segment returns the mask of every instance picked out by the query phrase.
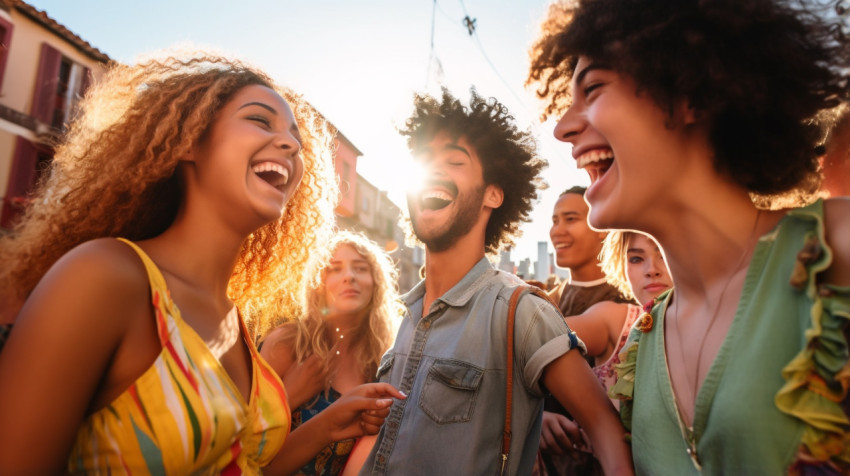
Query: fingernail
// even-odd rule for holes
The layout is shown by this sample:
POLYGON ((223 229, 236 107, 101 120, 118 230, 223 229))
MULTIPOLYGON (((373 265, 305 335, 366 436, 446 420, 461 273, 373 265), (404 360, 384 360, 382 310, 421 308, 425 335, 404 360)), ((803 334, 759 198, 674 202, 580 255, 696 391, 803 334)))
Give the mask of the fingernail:
POLYGON ((381 407, 385 407, 390 406, 393 402, 393 400, 391 399, 380 399, 379 398, 378 403, 381 407))
POLYGON ((399 392, 402 396, 407 397, 407 394, 404 392, 399 390, 399 392))

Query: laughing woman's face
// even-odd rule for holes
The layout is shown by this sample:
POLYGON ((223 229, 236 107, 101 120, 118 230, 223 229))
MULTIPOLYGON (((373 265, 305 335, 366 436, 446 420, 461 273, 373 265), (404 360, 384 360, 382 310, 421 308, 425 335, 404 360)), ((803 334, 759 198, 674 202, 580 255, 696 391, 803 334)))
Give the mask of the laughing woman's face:
POLYGON ((580 57, 573 78, 573 102, 555 127, 556 139, 572 144, 572 153, 579 167, 587 171, 592 182, 585 196, 591 207, 589 222, 596 229, 617 228, 640 228, 639 221, 648 208, 661 204, 686 162, 682 160, 682 151, 687 149, 692 139, 681 126, 670 127, 670 117, 647 95, 639 93, 637 86, 632 79, 586 57, 580 57))

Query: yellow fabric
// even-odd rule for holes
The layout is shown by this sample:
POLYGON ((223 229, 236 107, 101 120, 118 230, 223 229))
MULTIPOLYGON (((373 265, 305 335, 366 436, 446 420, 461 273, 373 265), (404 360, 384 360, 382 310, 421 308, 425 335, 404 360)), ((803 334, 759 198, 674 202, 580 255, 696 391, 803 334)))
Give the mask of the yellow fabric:
MULTIPOLYGON (((149 257, 133 243, 122 239, 136 251, 144 263, 148 273, 157 328, 163 348, 153 365, 129 388, 109 405, 88 417, 79 430, 68 464, 69 472, 90 474, 178 475, 199 474, 260 474, 260 467, 268 463, 282 446, 290 428, 290 412, 282 383, 274 371, 260 356, 250 339, 243 339, 250 350, 252 363, 251 395, 247 404, 220 363, 193 329, 182 320, 179 310, 170 298, 163 276, 149 257)), ((249 335, 240 316, 243 337, 249 335)))

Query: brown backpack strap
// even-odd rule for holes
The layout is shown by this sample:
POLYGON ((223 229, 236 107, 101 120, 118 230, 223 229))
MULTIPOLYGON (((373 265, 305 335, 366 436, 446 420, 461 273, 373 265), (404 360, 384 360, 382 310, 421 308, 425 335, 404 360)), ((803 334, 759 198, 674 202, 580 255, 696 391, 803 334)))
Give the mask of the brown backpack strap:
POLYGON ((514 345, 514 324, 516 311, 520 297, 524 294, 531 292, 549 302, 554 304, 549 296, 541 289, 535 286, 520 285, 514 290, 510 298, 507 321, 507 326, 506 399, 505 421, 504 425, 502 447, 502 460, 500 474, 502 475, 506 474, 507 461, 511 444, 511 432, 512 397, 513 377, 514 345))

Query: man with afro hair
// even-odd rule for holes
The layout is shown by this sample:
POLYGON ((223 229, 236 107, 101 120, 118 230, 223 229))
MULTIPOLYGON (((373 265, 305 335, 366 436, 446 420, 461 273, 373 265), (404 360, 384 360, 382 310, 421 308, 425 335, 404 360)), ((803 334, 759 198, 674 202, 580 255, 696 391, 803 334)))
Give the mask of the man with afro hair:
POLYGON ((468 107, 444 89, 440 98, 416 94, 413 113, 401 131, 416 161, 422 166, 421 185, 408 191, 409 237, 424 245, 426 253, 425 278, 402 298, 407 308, 393 348, 384 355, 378 373, 379 380, 394 384, 410 397, 395 402, 361 474, 496 474, 529 474, 537 451, 544 395, 551 392, 585 428, 607 473, 630 474, 630 456, 616 414, 581 355, 582 344, 568 327, 556 307, 545 299, 526 294, 519 300, 514 325, 514 358, 511 366, 506 366, 508 300, 521 281, 517 276, 495 269, 486 256, 511 243, 521 221, 527 221, 545 162, 537 156, 535 143, 529 132, 519 131, 507 109, 495 99, 483 99, 473 89, 468 107), (511 422, 512 439, 506 462, 501 448, 506 404, 506 382, 510 371, 513 375, 511 422))

